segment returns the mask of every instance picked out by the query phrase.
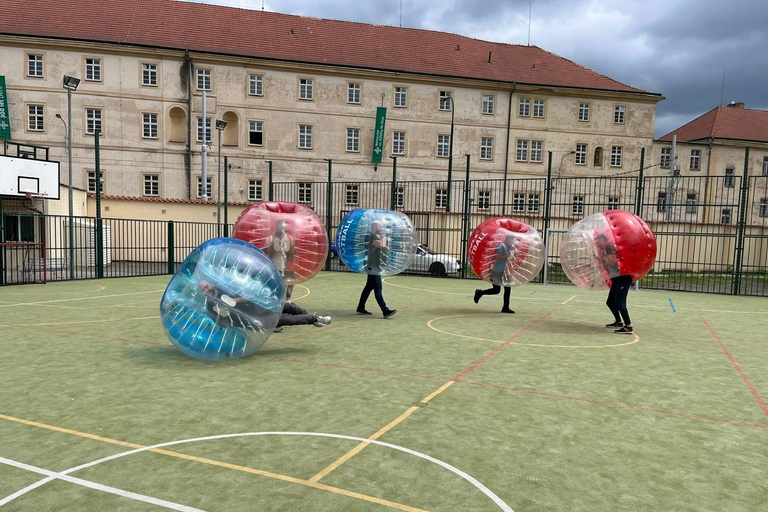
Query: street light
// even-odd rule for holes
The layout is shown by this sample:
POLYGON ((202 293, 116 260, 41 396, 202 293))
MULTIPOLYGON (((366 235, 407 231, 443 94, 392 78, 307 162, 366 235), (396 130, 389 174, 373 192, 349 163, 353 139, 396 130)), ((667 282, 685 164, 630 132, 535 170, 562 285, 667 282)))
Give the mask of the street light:
POLYGON ((228 123, 225 121, 218 119, 215 123, 215 127, 218 132, 218 161, 217 184, 217 235, 221 237, 221 225, 220 221, 221 209, 221 155, 222 133, 228 123))
POLYGON ((572 150, 562 156, 558 169, 558 178, 562 177, 561 176, 561 172, 564 159, 570 155, 577 153, 573 150, 572 150))
MULTIPOLYGON (((68 186, 69 212, 69 266, 70 280, 75 280, 74 263, 74 255, 73 198, 73 180, 72 157, 72 92, 77 89, 81 79, 64 74, 63 81, 63 88, 67 90, 67 106, 68 110, 66 126, 67 134, 68 170, 69 185, 68 186)), ((61 115, 56 116, 61 119, 61 115)))
POLYGON ((453 144, 454 140, 454 114, 455 116, 454 101, 452 95, 448 97, 451 109, 451 125, 449 147, 448 177, 447 198, 447 205, 446 211, 449 212, 451 211, 452 167, 453 144))

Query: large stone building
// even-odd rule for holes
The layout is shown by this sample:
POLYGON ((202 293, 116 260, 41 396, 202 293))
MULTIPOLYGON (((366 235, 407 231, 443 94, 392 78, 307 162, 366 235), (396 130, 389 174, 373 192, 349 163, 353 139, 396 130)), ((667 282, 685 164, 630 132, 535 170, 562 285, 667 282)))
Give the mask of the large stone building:
POLYGON ((267 175, 267 161, 273 161, 275 181, 325 180, 329 158, 337 181, 388 179, 393 155, 398 157, 398 178, 405 180, 446 180, 451 153, 454 170, 463 171, 466 153, 471 155, 473 178, 545 177, 548 151, 553 153, 554 170, 563 175, 611 175, 639 168, 640 150, 652 148, 656 104, 663 96, 626 85, 537 47, 488 42, 442 32, 327 20, 168 0, 39 0, 31 4, 17 0, 3 0, 0 21, 0 75, 6 76, 14 141, 52 147, 52 158, 66 163, 65 130, 67 95, 61 84, 64 74, 82 79, 72 98, 74 186, 94 190, 94 131, 99 131, 105 194, 191 199, 201 195, 201 150, 205 130, 209 131, 208 179, 215 188, 219 138, 215 126, 216 119, 228 122, 221 134, 222 155, 230 160, 229 198, 242 201, 262 199, 267 175), (382 162, 372 163, 377 106, 387 108, 382 162), (203 115, 203 91, 208 104, 203 115))

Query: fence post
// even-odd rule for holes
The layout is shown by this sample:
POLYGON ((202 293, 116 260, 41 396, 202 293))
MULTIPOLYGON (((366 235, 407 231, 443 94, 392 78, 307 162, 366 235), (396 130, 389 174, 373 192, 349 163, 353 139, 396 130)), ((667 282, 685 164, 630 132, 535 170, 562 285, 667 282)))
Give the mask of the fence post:
POLYGON ((466 279, 467 261, 467 255, 468 235, 469 225, 470 203, 471 192, 470 171, 470 155, 466 153, 466 170, 464 188, 464 197, 462 217, 462 234, 461 263, 462 266, 461 277, 466 279))
POLYGON ((273 161, 267 161, 268 165, 268 201, 274 201, 273 180, 273 161))
MULTIPOLYGON (((326 216, 326 228, 329 239, 329 243, 332 236, 332 207, 333 203, 332 198, 333 194, 332 181, 332 159, 325 159, 328 163, 327 193, 326 216)), ((330 258, 326 258, 325 270, 330 270, 330 258)))
POLYGON ((391 193, 390 210, 396 210, 396 202, 397 180, 397 156, 389 156, 393 159, 392 176, 391 193))
POLYGON ((744 234, 746 221, 746 204, 748 199, 749 179, 749 147, 745 148, 744 166, 741 190, 739 219, 738 224, 735 254, 734 277, 732 295, 739 295, 742 275, 744 234))
POLYGON ((100 161, 100 149, 99 145, 100 135, 99 131, 95 130, 94 133, 95 172, 96 204, 96 234, 95 238, 96 244, 96 262, 97 278, 104 278, 104 257, 103 222, 101 215, 101 184, 100 161))
POLYGON ((175 272, 174 238, 174 222, 171 220, 169 220, 167 230, 168 263, 167 274, 174 274, 175 272))
MULTIPOLYGON (((5 215, 3 209, 3 205, 2 196, 0 196, 0 243, 5 242, 5 231, 4 227, 5 219, 5 215)), ((0 251, 0 285, 5 285, 5 267, 4 254, 5 250, 4 247, 0 251)))
POLYGON ((224 236, 228 237, 230 235, 229 231, 228 222, 228 175, 229 173, 228 158, 226 155, 224 158, 224 236))
MULTIPOLYGON (((552 151, 548 151, 548 160, 547 175, 545 189, 544 221, 544 228, 543 239, 545 246, 546 246, 551 215, 550 216, 551 203, 552 181, 552 151)), ((545 265, 548 265, 548 255, 546 255, 545 265)))
POLYGON ((645 148, 641 148, 640 163, 639 175, 638 176, 636 192, 636 196, 635 215, 642 217, 643 196, 644 184, 644 166, 645 148))

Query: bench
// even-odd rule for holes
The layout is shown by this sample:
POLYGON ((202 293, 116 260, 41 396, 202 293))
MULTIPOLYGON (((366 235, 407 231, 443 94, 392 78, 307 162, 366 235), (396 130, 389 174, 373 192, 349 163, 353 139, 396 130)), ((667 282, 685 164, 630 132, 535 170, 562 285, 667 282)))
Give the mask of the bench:
MULTIPOLYGON (((46 258, 45 260, 47 271, 50 273, 54 273, 60 277, 62 272, 68 270, 69 266, 69 258, 46 258)), ((28 260, 28 264, 24 270, 24 272, 31 273, 43 273, 43 258, 33 258, 28 260)))

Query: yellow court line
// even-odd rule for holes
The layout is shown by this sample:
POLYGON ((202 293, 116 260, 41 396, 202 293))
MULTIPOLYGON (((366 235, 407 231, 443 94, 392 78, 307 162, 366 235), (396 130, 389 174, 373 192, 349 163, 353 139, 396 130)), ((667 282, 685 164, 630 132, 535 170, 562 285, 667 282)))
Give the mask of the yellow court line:
POLYGON ((567 303, 576 297, 577 297, 577 295, 573 295, 573 296, 563 302, 562 303, 562 304, 566 304, 567 303))
POLYGON ((303 299, 307 297, 311 294, 311 290, 307 287, 299 284, 294 285, 294 286, 302 288, 306 290, 306 294, 296 298, 293 298, 290 300, 295 301, 303 299))
MULTIPOLYGON (((346 496, 374 503, 409 512, 429 512, 425 510, 340 488, 276 473, 228 463, 167 450, 157 448, 146 451, 182 459, 235 470, 297 484, 346 496)), ((55 426, 0 414, 0 419, 77 436, 103 442, 136 449, 144 448, 144 445, 126 442, 55 426)))
MULTIPOLYGON (((448 318, 472 316, 497 316, 497 313, 473 313, 471 314, 463 314, 446 316, 433 318, 427 322, 427 326, 434 331, 451 336, 481 341, 499 343, 504 343, 508 340, 501 340, 470 336, 442 330, 434 326, 432 322, 448 318)), ((613 348, 631 345, 640 342, 640 337, 633 333, 633 340, 625 343, 606 345, 553 345, 549 344, 523 343, 514 341, 510 344, 516 345, 550 348, 598 349, 605 348, 613 348)))
POLYGON ((41 326, 64 325, 86 324, 103 323, 120 322, 136 320, 159 319, 158 315, 152 315, 154 316, 123 318, 119 318, 95 320, 79 321, 57 322, 44 323, 24 324, 0 324, 0 325, 10 327, 22 327, 41 326))
MULTIPOLYGON (((311 482, 317 482, 326 476, 371 444, 368 442, 361 442, 361 443, 308 480, 311 482)), ((403 421, 414 412, 422 407, 420 406, 412 406, 397 418, 367 439, 376 440, 380 437, 403 421)), ((421 404, 425 404, 456 382, 454 381, 448 381, 435 391, 420 401, 421 404)))

